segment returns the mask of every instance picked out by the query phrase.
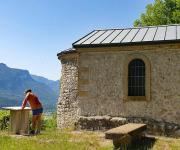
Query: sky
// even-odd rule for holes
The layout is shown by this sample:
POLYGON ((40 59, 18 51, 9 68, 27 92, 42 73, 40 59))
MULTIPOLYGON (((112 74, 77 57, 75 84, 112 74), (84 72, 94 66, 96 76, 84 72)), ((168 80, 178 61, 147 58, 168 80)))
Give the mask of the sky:
POLYGON ((134 22, 145 10, 146 5, 153 2, 155 0, 0 0, 0 63, 6 63, 9 67, 29 70, 30 73, 48 78, 49 79, 56 80, 60 79, 61 73, 61 64, 57 57, 57 53, 68 48, 72 47, 72 43, 93 30, 97 29, 116 28, 121 28, 132 27, 134 22))

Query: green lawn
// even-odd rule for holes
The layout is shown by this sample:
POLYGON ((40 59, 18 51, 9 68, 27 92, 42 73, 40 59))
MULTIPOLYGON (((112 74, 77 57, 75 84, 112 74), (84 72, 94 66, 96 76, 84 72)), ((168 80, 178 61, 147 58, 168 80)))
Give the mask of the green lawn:
POLYGON ((105 144, 104 145, 102 140, 101 142, 99 138, 95 133, 84 132, 86 133, 63 132, 57 131, 44 131, 41 135, 29 137, 15 136, 11 136, 6 133, 8 132, 2 132, 1 130, 0 135, 0 149, 3 150, 97 150, 109 150, 113 149, 111 143, 105 144))
MULTIPOLYGON (((0 130, 0 150, 113 150, 113 145, 111 140, 106 140, 104 137, 104 133, 102 132, 74 131, 60 131, 56 130, 56 116, 57 115, 53 114, 50 116, 44 116, 43 123, 43 129, 44 129, 41 134, 42 135, 34 136, 22 136, 12 135, 8 134, 8 131, 6 127, 5 130, 0 130)), ((157 137, 156 139, 146 138, 145 140, 141 140, 140 142, 136 141, 136 142, 133 146, 133 150, 139 150, 143 149, 148 150, 148 148, 151 150, 180 150, 180 139, 161 137, 157 137)), ((3 123, 1 119, 5 116, 9 116, 9 111, 0 111, 0 124, 3 123)))
MULTIPOLYGON (((8 135, 7 131, 0 131, 0 149, 3 150, 113 150, 113 148, 112 141, 106 140, 104 138, 104 134, 100 132, 88 132, 82 131, 84 132, 70 131, 58 131, 51 130, 47 131, 43 131, 41 135, 35 136, 20 136, 8 135)), ((162 137, 164 138, 158 138, 151 148, 149 149, 154 150, 179 150, 180 148, 180 139, 166 138, 162 137)), ((132 149, 135 150, 137 149, 132 149)))
POLYGON ((154 145, 152 150, 180 150, 180 137, 179 139, 171 138, 160 137, 156 142, 155 145, 154 145))

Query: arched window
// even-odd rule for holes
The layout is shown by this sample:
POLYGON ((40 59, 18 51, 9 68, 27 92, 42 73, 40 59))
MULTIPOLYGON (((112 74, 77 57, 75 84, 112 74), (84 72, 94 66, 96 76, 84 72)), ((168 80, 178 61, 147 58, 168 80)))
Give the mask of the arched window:
POLYGON ((145 64, 143 60, 139 59, 134 59, 129 63, 128 68, 128 96, 146 96, 145 89, 145 71, 146 67, 145 69, 145 64))

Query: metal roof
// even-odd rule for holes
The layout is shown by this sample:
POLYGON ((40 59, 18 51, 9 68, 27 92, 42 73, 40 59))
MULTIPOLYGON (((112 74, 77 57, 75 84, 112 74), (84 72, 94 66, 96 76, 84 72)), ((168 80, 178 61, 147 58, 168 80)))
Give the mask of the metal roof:
POLYGON ((180 42, 180 24, 174 24, 172 25, 163 25, 157 26, 137 27, 133 28, 117 29, 95 30, 85 36, 79 40, 73 43, 73 47, 75 48, 80 47, 84 47, 103 46, 110 46, 125 45, 130 44, 128 45, 139 44, 149 44, 169 42, 180 42))

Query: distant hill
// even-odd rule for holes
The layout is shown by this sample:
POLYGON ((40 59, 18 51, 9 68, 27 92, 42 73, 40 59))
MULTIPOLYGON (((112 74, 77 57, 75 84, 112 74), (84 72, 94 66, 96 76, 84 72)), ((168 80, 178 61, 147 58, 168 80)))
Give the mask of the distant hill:
POLYGON ((60 87, 60 81, 58 80, 55 81, 51 80, 48 79, 40 76, 35 75, 31 75, 32 78, 37 81, 41 83, 43 83, 50 87, 54 92, 59 93, 59 88, 60 90, 59 85, 60 87))
POLYGON ((26 89, 32 89, 34 93, 38 95, 39 98, 42 102, 46 110, 55 109, 59 93, 59 81, 55 81, 49 80, 43 77, 32 75, 30 75, 29 71, 25 70, 17 69, 13 68, 9 68, 6 64, 0 63, 0 107, 4 106, 8 106, 21 105, 22 101, 24 97, 24 94, 23 94, 26 89))

